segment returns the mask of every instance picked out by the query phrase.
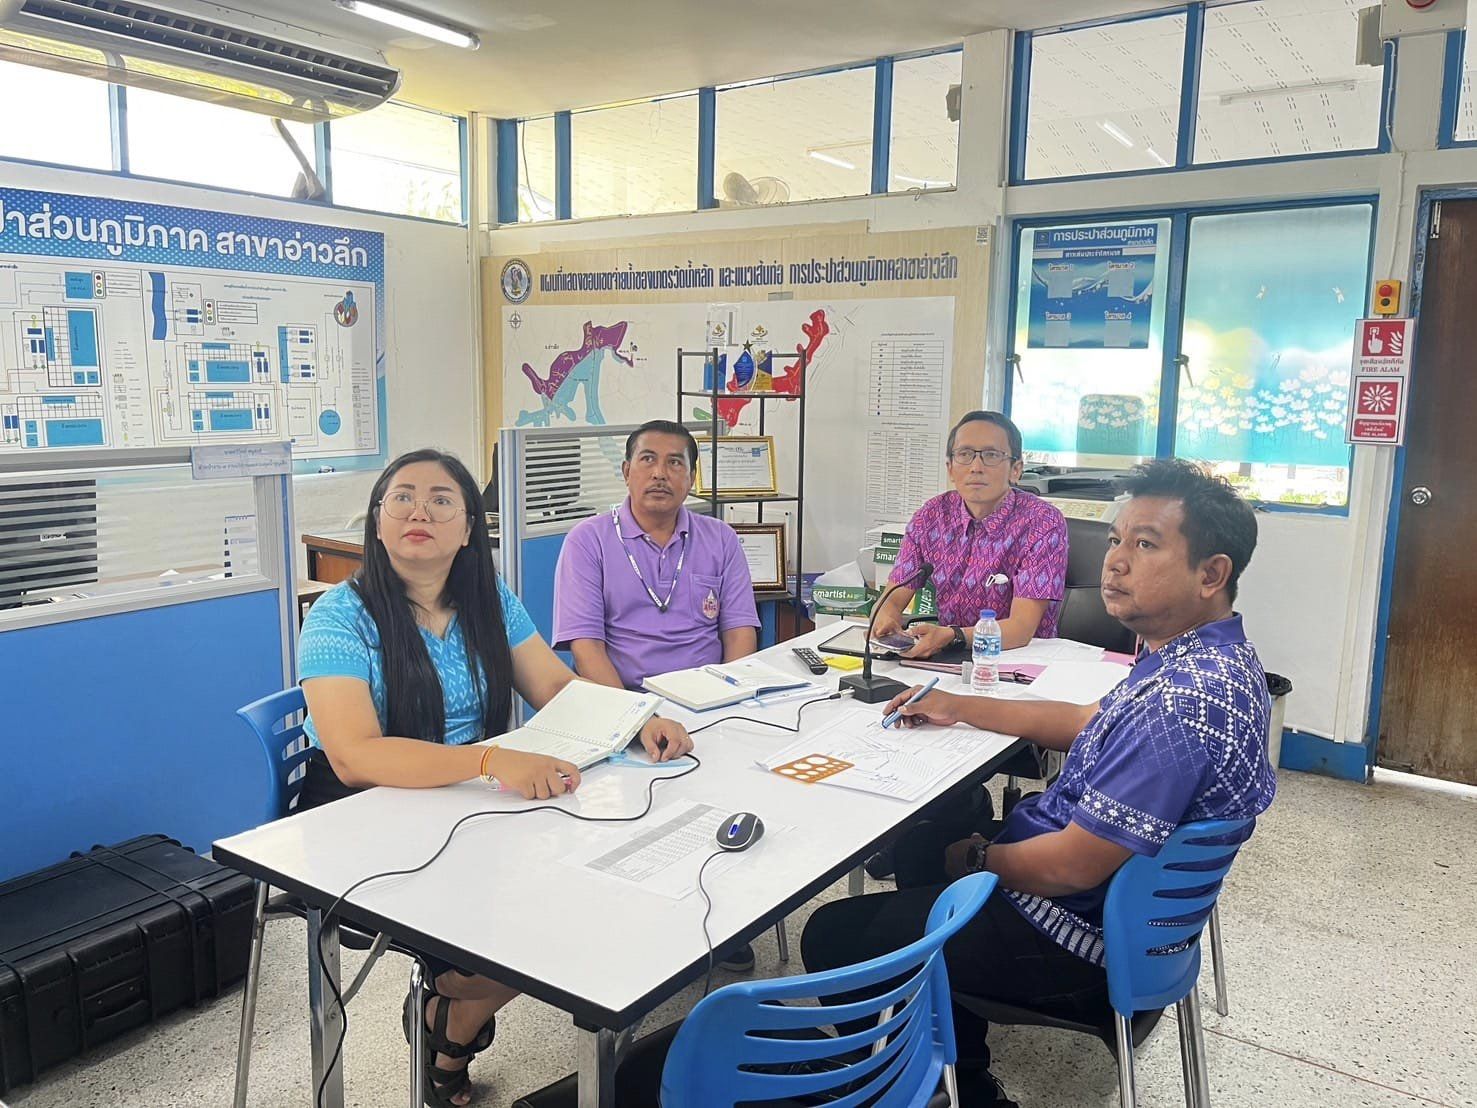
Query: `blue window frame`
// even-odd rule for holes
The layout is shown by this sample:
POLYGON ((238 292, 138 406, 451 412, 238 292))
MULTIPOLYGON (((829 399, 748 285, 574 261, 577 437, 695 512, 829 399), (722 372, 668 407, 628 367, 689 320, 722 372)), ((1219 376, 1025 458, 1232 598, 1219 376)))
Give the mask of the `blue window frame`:
POLYGON ((1102 177, 1377 152, 1388 149, 1386 126, 1392 70, 1389 47, 1382 67, 1358 66, 1352 61, 1360 0, 1330 0, 1294 11, 1271 0, 1198 3, 1128 18, 1016 35, 1011 125, 1010 183, 1102 177))
POLYGON ((1375 204, 1372 196, 1019 221, 1015 225, 1005 407, 1021 424, 1029 459, 1046 464, 1119 468, 1145 457, 1182 455, 1206 462, 1271 509, 1346 514, 1351 452, 1342 439, 1353 324, 1367 298, 1375 204), (1060 320, 1083 303, 1094 318, 1100 305, 1089 304, 1078 295, 1101 284, 1085 267, 1107 265, 1086 251, 1064 252, 1057 240, 1117 240, 1145 244, 1116 258, 1122 295, 1143 305, 1139 331, 1114 335, 1065 331, 1060 320))

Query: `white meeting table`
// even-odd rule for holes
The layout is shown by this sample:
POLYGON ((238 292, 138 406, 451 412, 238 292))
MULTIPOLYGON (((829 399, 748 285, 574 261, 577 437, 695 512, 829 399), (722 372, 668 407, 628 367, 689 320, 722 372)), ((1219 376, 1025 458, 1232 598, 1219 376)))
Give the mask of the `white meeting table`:
MULTIPOLYGON (((628 841, 632 824, 581 822, 551 811, 468 820, 436 863, 419 873, 373 881, 355 891, 330 919, 324 915, 344 890, 372 873, 418 866, 434 853, 455 821, 472 812, 530 808, 536 804, 473 781, 443 788, 419 790, 378 787, 216 842, 214 859, 302 898, 309 906, 308 950, 314 1094, 324 1081, 323 1108, 343 1108, 342 1059, 328 1068, 344 1025, 333 997, 339 958, 337 916, 506 984, 571 1015, 578 1031, 579 1108, 613 1108, 617 1035, 705 973, 709 961, 701 924, 705 904, 696 891, 677 901, 566 862, 582 849, 628 841)), ((861 890, 859 864, 928 803, 998 769, 1026 743, 981 731, 977 759, 940 780, 923 799, 912 803, 835 786, 800 784, 756 767, 755 761, 796 741, 796 734, 732 720, 695 736, 700 769, 655 787, 653 813, 679 802, 702 802, 730 812, 751 811, 776 830, 726 867, 711 868, 703 883, 713 902, 707 929, 715 949, 760 935, 850 870, 853 894, 861 890)), ((551 802, 588 816, 623 816, 641 811, 648 782, 691 767, 685 759, 670 770, 607 764, 590 769, 576 795, 551 802)), ((831 626, 768 649, 758 656, 787 672, 809 675, 790 648, 817 645, 838 630, 831 626)), ((705 721, 742 713, 793 724, 802 699, 784 699, 759 709, 740 705, 703 714, 705 721)), ((812 705, 801 715, 802 733, 854 703, 849 698, 812 705)), ((923 683, 933 674, 879 661, 874 670, 908 684, 923 683)), ((834 692, 841 674, 813 678, 834 692)), ((939 687, 962 689, 958 677, 946 676, 939 687)), ((687 723, 694 715, 674 708, 666 713, 687 723)))

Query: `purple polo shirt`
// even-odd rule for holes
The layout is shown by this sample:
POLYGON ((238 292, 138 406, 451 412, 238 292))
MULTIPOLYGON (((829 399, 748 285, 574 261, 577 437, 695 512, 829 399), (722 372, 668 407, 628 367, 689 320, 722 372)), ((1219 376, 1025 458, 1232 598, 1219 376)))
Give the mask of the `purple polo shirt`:
POLYGON ((582 521, 566 537, 555 574, 554 635, 556 648, 566 648, 573 639, 601 640, 626 687, 638 688, 646 676, 723 661, 720 633, 738 627, 760 627, 751 578, 738 536, 726 522, 681 508, 671 540, 661 547, 644 532, 633 517, 628 498, 617 511, 619 525, 610 511, 582 521), (669 609, 662 613, 648 592, 648 586, 662 602, 671 594, 669 609), (632 568, 627 552, 634 558, 641 577, 632 568))
POLYGON ((1057 508, 1031 493, 1012 488, 986 518, 974 520, 958 491, 950 491, 928 500, 911 518, 889 579, 891 583, 908 583, 925 563, 932 566, 940 623, 970 629, 983 609, 992 607, 1002 619, 1008 618, 1014 597, 1051 601, 1041 618, 1035 637, 1055 638, 1067 567, 1068 535, 1065 518, 1057 508), (986 585, 989 578, 999 573, 1008 579, 1005 584, 986 585))

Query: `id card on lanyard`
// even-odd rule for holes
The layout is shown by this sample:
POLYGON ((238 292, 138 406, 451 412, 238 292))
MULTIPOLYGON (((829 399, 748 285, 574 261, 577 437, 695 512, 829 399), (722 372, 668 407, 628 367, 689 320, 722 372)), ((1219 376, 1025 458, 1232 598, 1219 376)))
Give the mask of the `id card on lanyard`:
POLYGON ((619 515, 619 504, 611 507, 611 516, 616 536, 621 545, 633 572, 654 605, 660 613, 665 614, 669 609, 676 591, 679 585, 687 551, 687 534, 683 534, 681 548, 673 581, 665 598, 660 598, 651 585, 645 579, 637 562, 620 530, 619 515))

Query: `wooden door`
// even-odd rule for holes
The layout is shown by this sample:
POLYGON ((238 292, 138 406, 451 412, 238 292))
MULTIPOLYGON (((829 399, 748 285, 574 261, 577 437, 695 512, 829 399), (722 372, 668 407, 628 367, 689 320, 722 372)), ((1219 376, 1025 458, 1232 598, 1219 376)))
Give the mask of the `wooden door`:
POLYGON ((1477 784, 1477 430, 1477 309, 1477 200, 1446 201, 1434 206, 1424 269, 1413 365, 1390 616, 1377 757, 1380 765, 1453 781, 1477 784))

